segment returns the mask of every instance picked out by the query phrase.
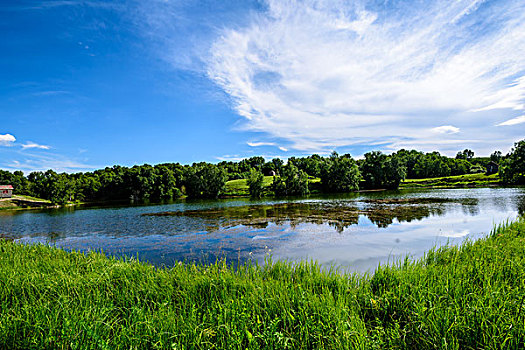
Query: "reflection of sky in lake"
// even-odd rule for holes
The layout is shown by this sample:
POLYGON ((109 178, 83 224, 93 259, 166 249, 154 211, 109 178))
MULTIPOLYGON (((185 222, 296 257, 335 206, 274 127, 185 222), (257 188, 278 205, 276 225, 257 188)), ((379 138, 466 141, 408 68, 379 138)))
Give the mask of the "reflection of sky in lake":
POLYGON ((434 245, 457 244, 466 239, 474 239, 488 233, 494 225, 516 217, 525 207, 525 190, 517 188, 496 189, 478 189, 428 190, 354 194, 344 196, 311 198, 294 202, 320 204, 337 202, 353 208, 365 209, 370 207, 369 200, 396 198, 449 198, 448 202, 418 205, 433 208, 415 217, 387 218, 385 227, 380 227, 370 219, 374 214, 356 215, 357 223, 351 223, 338 232, 333 225, 325 222, 317 224, 306 221, 285 221, 277 224, 270 218, 264 225, 254 226, 243 224, 228 226, 222 221, 183 216, 171 217, 153 217, 140 215, 154 212, 224 208, 290 202, 269 200, 264 201, 232 200, 195 202, 180 202, 166 205, 142 206, 12 212, 0 212, 0 236, 27 243, 48 242, 67 249, 90 250, 100 250, 112 254, 138 256, 142 259, 158 264, 171 265, 181 260, 213 261, 220 255, 233 262, 251 259, 263 262, 265 257, 270 254, 276 259, 314 259, 327 266, 333 264, 353 270, 364 271, 374 268, 380 262, 387 262, 406 255, 418 257, 434 245))

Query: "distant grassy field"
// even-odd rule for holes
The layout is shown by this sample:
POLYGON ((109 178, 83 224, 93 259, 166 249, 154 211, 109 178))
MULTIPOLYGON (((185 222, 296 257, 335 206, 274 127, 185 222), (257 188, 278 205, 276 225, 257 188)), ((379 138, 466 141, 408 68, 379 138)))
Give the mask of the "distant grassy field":
POLYGON ((525 219, 496 228, 489 237, 457 247, 446 247, 430 251, 419 261, 405 260, 394 266, 380 266, 373 275, 362 276, 323 270, 314 263, 269 262, 266 266, 243 265, 236 270, 221 261, 209 267, 181 263, 170 269, 158 268, 133 260, 123 261, 95 253, 68 252, 44 245, 24 245, 0 240, 0 348, 11 349, 311 349, 500 349, 516 349, 525 347, 525 219))
MULTIPOLYGON (((236 180, 231 180, 226 182, 226 189, 223 195, 226 196, 249 196, 249 188, 247 184, 247 179, 238 179, 236 180)), ((273 181, 273 176, 264 176, 263 184, 267 192, 270 191, 270 187, 273 181)), ((311 192, 313 190, 315 191, 318 186, 320 182, 320 178, 313 178, 309 180, 311 192)))
MULTIPOLYGON (((224 195, 229 196, 249 196, 249 188, 247 184, 247 179, 236 179, 238 180, 233 180, 226 182, 226 190, 224 195)), ((263 186, 267 188, 270 186, 273 181, 273 176, 264 176, 263 186)))
POLYGON ((450 188, 473 187, 487 187, 500 185, 500 180, 497 174, 490 175, 480 174, 466 174, 463 175, 444 177, 420 179, 407 179, 400 184, 400 188, 419 188, 423 187, 438 188, 450 188))

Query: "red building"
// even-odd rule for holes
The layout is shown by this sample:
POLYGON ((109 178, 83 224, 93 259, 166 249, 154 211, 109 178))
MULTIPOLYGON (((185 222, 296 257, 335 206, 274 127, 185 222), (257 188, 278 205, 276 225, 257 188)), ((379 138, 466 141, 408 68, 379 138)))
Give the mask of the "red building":
POLYGON ((0 198, 10 198, 12 197, 13 187, 14 186, 8 185, 0 185, 0 198))

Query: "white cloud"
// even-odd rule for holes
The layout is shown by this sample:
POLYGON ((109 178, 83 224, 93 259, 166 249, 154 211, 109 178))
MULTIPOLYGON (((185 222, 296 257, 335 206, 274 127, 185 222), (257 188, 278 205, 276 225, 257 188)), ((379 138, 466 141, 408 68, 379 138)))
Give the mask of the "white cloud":
POLYGON ((275 143, 269 142, 247 142, 247 145, 251 147, 269 146, 275 146, 275 143))
POLYGON ((245 119, 243 130, 263 132, 270 138, 286 140, 294 150, 322 152, 337 147, 380 144, 387 148, 402 144, 425 145, 449 145, 449 153, 454 154, 453 148, 467 146, 462 142, 469 140, 480 147, 475 152, 504 147, 519 135, 493 126, 501 119, 502 109, 524 110, 525 96, 525 55, 516 48, 525 47, 525 3, 518 1, 504 1, 497 4, 474 0, 409 2, 405 4, 377 6, 370 2, 352 2, 320 0, 288 1, 268 0, 266 12, 254 14, 247 25, 225 29, 213 45, 207 63, 208 75, 231 97, 235 111, 245 119), (453 137, 461 130, 462 140, 453 137))
POLYGON ((441 233, 440 236, 452 238, 459 238, 464 237, 470 234, 470 231, 466 229, 467 230, 458 231, 454 231, 446 232, 446 231, 441 233))
POLYGON ((0 146, 9 146, 13 144, 16 140, 16 139, 13 135, 9 134, 0 134, 0 146))
POLYGON ((274 146, 278 148, 280 150, 287 153, 288 149, 282 146, 278 146, 276 143, 272 142, 247 142, 247 146, 248 145, 252 147, 269 146, 274 146))
POLYGON ((520 124, 525 123, 525 115, 522 115, 500 123, 496 125, 498 126, 508 126, 520 124))
POLYGON ((461 130, 458 128, 450 125, 446 125, 444 126, 436 127, 432 129, 435 132, 443 134, 452 134, 457 133, 461 130))
POLYGON ((51 147, 47 145, 42 145, 34 143, 34 142, 29 141, 25 144, 23 144, 21 145, 23 149, 42 149, 49 150, 51 147))
POLYGON ((227 161, 238 162, 246 158, 248 158, 238 155, 222 155, 224 156, 216 157, 217 160, 222 161, 227 161))
MULTIPOLYGON (((217 160, 222 161, 229 161, 238 162, 244 159, 250 158, 251 156, 231 155, 225 155, 217 157, 216 158, 217 160)), ((283 160, 288 158, 286 157, 281 155, 265 154, 260 154, 256 155, 259 156, 263 157, 266 161, 268 161, 275 158, 283 159, 283 160)))

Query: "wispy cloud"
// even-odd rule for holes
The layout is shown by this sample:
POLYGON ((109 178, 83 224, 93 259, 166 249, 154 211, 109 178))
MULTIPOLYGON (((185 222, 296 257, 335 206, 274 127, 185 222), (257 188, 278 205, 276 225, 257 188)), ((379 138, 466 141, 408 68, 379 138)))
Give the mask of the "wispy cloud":
POLYGON ((438 133, 445 134, 452 134, 457 133, 461 130, 458 128, 450 125, 446 125, 444 126, 436 127, 432 129, 434 131, 438 133))
POLYGON ((525 123, 525 115, 522 115, 500 123, 496 125, 498 126, 508 126, 520 124, 525 123))
POLYGON ((21 145, 22 149, 42 149, 47 150, 51 149, 51 147, 47 145, 42 145, 29 141, 26 143, 21 145))
POLYGON ((11 146, 16 140, 16 139, 13 135, 9 134, 0 134, 0 146, 11 146))
POLYGON ((5 162, 0 162, 0 168, 11 170, 21 170, 25 172, 40 171, 45 171, 51 169, 60 172, 65 172, 69 173, 81 171, 89 171, 100 167, 98 166, 86 163, 82 161, 71 159, 63 155, 50 153, 40 154, 24 152, 19 155, 16 160, 7 161, 5 162))
POLYGON ((137 6, 127 13, 144 38, 148 40, 156 54, 175 68, 193 72, 199 75, 205 75, 206 70, 204 69, 210 49, 221 28, 246 25, 254 5, 259 3, 259 0, 230 1, 214 0, 188 1, 170 0, 153 0, 149 1, 133 1, 137 6))
POLYGON ((271 146, 276 147, 280 150, 284 152, 288 152, 288 150, 286 147, 280 146, 274 142, 257 142, 249 141, 251 142, 247 142, 247 145, 251 147, 252 147, 271 146))
POLYGON ((486 2, 478 0, 408 2, 400 3, 355 2, 319 0, 289 1, 267 0, 265 10, 253 14, 247 24, 233 28, 225 28, 213 44, 210 55, 204 58, 208 74, 231 98, 235 111, 245 119, 244 130, 263 132, 270 138, 286 140, 294 150, 318 152, 333 148, 375 144, 387 149, 400 144, 424 147, 430 143, 452 153, 469 141, 483 151, 505 147, 518 137, 518 133, 494 127, 507 109, 525 110, 525 55, 518 48, 525 47, 525 3, 521 1, 486 2))
POLYGON ((101 8, 114 8, 118 6, 116 3, 101 1, 77 0, 57 0, 35 1, 30 0, 25 2, 20 1, 18 4, 5 6, 4 10, 18 11, 27 10, 42 10, 66 6, 87 6, 101 8))
POLYGON ((276 144, 272 142, 247 142, 247 145, 251 147, 269 146, 275 146, 276 144))
POLYGON ((33 93, 33 96, 50 96, 61 95, 65 95, 72 94, 68 91, 62 90, 50 90, 46 91, 41 91, 33 93))

